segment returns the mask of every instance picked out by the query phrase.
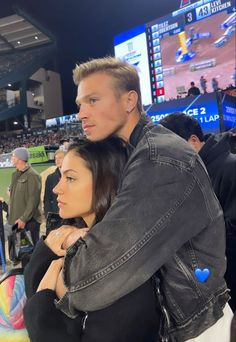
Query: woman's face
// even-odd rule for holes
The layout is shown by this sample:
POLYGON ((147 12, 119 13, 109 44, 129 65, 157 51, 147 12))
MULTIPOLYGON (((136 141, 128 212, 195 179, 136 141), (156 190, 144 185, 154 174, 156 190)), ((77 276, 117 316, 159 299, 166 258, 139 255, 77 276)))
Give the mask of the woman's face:
POLYGON ((68 152, 63 161, 61 169, 61 180, 52 191, 58 195, 57 200, 58 201, 59 213, 62 218, 71 218, 82 217, 89 227, 92 225, 95 218, 95 214, 92 210, 93 182, 92 175, 91 171, 87 168, 86 163, 80 156, 73 151, 68 152))

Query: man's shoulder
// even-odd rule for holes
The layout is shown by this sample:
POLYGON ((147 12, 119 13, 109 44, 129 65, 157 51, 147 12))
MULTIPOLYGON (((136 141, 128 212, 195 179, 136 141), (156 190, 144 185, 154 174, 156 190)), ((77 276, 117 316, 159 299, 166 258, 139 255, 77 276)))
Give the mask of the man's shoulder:
POLYGON ((13 177, 20 172, 16 169, 16 170, 13 171, 12 175, 13 177))
POLYGON ((35 177, 41 179, 41 177, 39 173, 38 173, 31 165, 27 171, 28 175, 33 176, 31 177, 35 177))
POLYGON ((228 153, 224 161, 223 166, 223 173, 227 175, 231 174, 232 176, 233 174, 233 178, 236 179, 236 154, 230 153, 228 153))
POLYGON ((144 133, 137 146, 137 150, 138 149, 143 147, 149 150, 150 156, 159 160, 171 161, 181 163, 187 167, 192 167, 195 163, 196 159, 199 159, 198 155, 186 141, 174 133, 159 124, 158 125, 148 124, 144 128, 144 133))
POLYGON ((17 180, 18 175, 19 177, 20 172, 16 169, 17 170, 13 171, 12 175, 11 178, 12 176, 12 180, 13 182, 16 178, 17 180))

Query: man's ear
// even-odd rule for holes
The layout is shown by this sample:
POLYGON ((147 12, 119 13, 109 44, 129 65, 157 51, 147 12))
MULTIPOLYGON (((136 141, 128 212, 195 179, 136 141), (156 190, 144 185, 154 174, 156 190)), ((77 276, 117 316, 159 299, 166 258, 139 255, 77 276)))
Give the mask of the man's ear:
POLYGON ((127 113, 131 113, 135 108, 137 105, 138 99, 138 95, 136 91, 132 90, 127 93, 126 102, 126 111, 127 113))
POLYGON ((192 134, 188 140, 188 142, 193 148, 196 152, 199 152, 202 146, 202 144, 198 137, 196 135, 192 134))

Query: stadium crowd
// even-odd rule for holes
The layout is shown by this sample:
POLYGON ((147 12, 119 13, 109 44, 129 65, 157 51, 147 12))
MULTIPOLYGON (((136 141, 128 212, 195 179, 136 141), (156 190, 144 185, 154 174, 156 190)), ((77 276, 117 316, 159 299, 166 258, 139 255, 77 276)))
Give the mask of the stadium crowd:
MULTIPOLYGON (((4 153, 8 153, 12 152, 15 148, 20 147, 26 147, 26 148, 39 146, 44 145, 46 149, 58 149, 60 145, 62 140, 68 136, 68 133, 63 126, 52 130, 48 130, 36 129, 32 131, 23 132, 19 134, 9 135, 1 135, 0 140, 0 154, 4 153)), ((77 129, 70 129, 70 136, 77 136, 77 129)))

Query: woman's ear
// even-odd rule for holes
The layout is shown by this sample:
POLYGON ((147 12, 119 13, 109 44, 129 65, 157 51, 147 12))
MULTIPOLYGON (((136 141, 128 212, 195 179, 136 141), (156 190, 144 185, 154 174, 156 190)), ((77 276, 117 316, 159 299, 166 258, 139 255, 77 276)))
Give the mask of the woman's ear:
POLYGON ((127 93, 126 104, 126 112, 129 113, 130 113, 136 108, 138 100, 138 95, 136 91, 132 90, 127 93))

